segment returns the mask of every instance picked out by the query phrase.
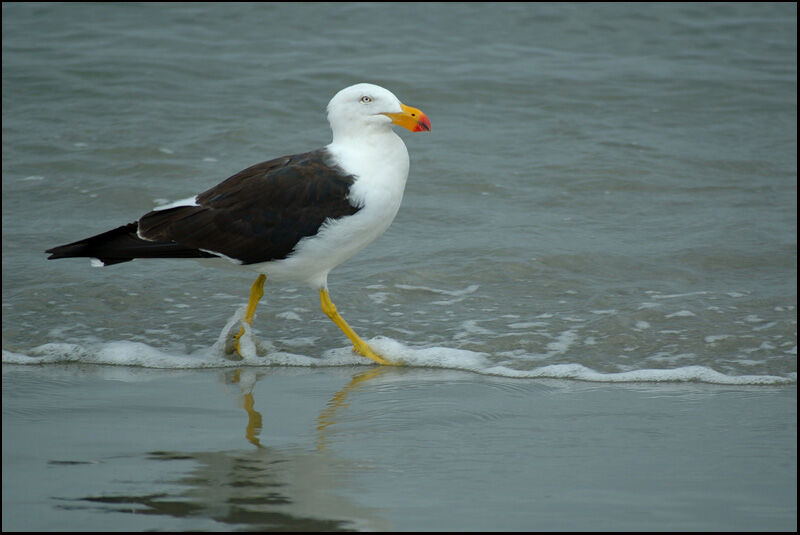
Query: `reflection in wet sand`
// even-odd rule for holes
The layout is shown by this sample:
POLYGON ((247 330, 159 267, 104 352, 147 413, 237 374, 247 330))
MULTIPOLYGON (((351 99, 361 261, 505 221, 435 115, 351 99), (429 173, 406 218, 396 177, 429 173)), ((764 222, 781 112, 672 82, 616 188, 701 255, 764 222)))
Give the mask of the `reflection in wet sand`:
POLYGON ((340 410, 347 407, 346 401, 349 394, 362 384, 389 371, 397 369, 384 366, 381 367, 357 374, 352 377, 351 381, 330 400, 326 409, 322 410, 317 419, 317 449, 322 452, 327 446, 328 433, 327 428, 336 423, 336 417, 340 410))
POLYGON ((224 375, 225 383, 240 385, 243 405, 248 417, 245 433, 246 440, 258 448, 247 451, 194 452, 154 451, 147 454, 148 461, 175 464, 190 461, 193 468, 171 466, 161 473, 179 471, 185 475, 167 484, 179 486, 177 492, 150 493, 143 495, 106 495, 88 496, 75 500, 59 500, 63 509, 77 509, 96 508, 108 512, 164 516, 179 519, 207 519, 239 529, 266 531, 389 531, 392 527, 380 516, 381 510, 358 505, 341 493, 349 487, 346 475, 356 470, 351 461, 334 457, 326 449, 326 429, 336 423, 337 414, 347 406, 345 402, 349 393, 364 382, 383 373, 380 369, 356 374, 343 389, 334 395, 317 419, 317 451, 272 448, 262 445, 259 436, 262 426, 261 414, 256 410, 253 389, 259 378, 251 372, 238 371, 224 375))

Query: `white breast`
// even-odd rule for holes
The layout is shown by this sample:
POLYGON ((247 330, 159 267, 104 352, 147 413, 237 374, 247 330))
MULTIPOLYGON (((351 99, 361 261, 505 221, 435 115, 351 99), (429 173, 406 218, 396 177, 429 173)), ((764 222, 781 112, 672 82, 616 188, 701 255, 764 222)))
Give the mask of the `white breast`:
POLYGON ((302 239, 290 256, 285 259, 251 266, 276 281, 289 280, 305 282, 317 288, 327 287, 327 275, 333 268, 350 258, 377 238, 389 227, 400 207, 409 169, 409 158, 407 150, 401 138, 389 129, 385 136, 372 137, 367 145, 359 143, 332 144, 327 147, 337 165, 356 178, 350 190, 350 201, 361 208, 356 214, 336 220, 328 220, 316 235, 302 239))

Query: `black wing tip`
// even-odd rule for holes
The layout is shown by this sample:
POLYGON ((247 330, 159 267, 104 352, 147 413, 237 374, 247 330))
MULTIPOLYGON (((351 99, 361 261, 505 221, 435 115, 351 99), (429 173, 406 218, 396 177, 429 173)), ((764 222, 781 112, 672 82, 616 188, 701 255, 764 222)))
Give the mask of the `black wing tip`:
POLYGON ((71 245, 59 246, 46 250, 45 253, 48 254, 47 260, 53 260, 67 258, 88 258, 92 261, 92 265, 98 267, 104 267, 133 260, 131 257, 107 258, 97 257, 87 253, 85 250, 85 244, 71 245))
POLYGON ((78 243, 74 244, 71 244, 53 247, 45 251, 45 253, 51 255, 46 259, 50 260, 55 259, 79 257, 84 255, 79 254, 85 247, 86 243, 78 243))
POLYGON ((220 256, 210 252, 183 246, 177 243, 163 242, 148 242, 135 237, 125 238, 121 240, 107 241, 98 240, 94 238, 51 248, 45 251, 48 260, 53 260, 65 258, 90 258, 94 266, 103 267, 126 262, 139 258, 163 259, 202 258, 216 258, 220 256))

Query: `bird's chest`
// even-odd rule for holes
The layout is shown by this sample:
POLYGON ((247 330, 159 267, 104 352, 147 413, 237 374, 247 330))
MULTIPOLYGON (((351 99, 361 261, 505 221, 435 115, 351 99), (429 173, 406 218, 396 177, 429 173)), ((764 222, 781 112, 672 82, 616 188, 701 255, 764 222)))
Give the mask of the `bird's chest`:
POLYGON ((330 237, 337 237, 336 241, 340 247, 354 252, 359 250, 380 236, 390 225, 394 219, 401 205, 404 189, 404 180, 388 181, 390 180, 370 181, 359 178, 354 183, 349 198, 350 202, 359 207, 358 212, 350 216, 330 222, 322 232, 330 237))
POLYGON ((310 266, 321 272, 326 272, 355 254, 379 237, 390 225, 398 211, 402 199, 403 187, 376 187, 374 183, 368 188, 360 179, 355 181, 351 190, 351 202, 361 207, 355 214, 333 219, 327 219, 316 235, 301 241, 290 258, 290 262, 310 266))

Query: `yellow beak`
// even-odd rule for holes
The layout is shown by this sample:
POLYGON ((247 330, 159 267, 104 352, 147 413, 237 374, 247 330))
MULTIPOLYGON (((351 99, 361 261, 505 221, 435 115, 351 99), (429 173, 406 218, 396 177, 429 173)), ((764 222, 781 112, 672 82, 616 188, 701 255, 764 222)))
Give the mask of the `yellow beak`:
POLYGON ((393 123, 403 127, 413 132, 427 131, 431 131, 431 123, 425 114, 418 109, 405 105, 401 103, 401 107, 402 111, 398 113, 383 113, 391 119, 393 123))

